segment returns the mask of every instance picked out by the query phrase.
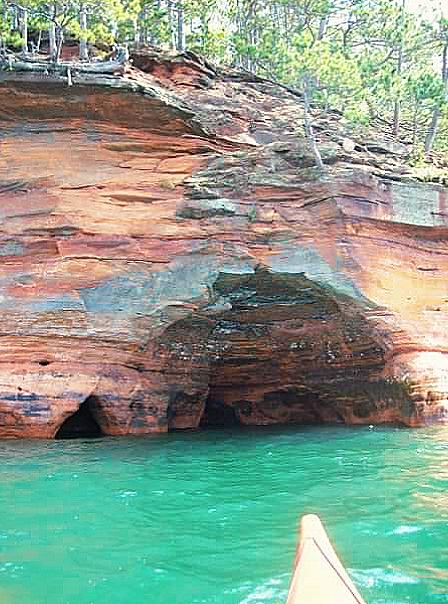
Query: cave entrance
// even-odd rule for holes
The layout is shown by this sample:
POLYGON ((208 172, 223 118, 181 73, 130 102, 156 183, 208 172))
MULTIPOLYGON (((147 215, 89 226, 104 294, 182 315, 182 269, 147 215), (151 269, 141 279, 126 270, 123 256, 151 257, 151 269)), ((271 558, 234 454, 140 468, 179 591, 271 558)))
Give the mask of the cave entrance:
POLYGON ((241 427, 241 422, 234 408, 231 406, 213 398, 210 394, 206 400, 204 411, 201 418, 199 426, 208 429, 212 428, 241 427))
POLYGON ((199 425, 200 428, 208 429, 219 428, 243 428, 259 426, 313 426, 327 423, 334 424, 345 423, 344 419, 337 410, 323 400, 318 393, 306 389, 302 386, 286 386, 267 391, 254 403, 249 400, 237 399, 238 392, 232 390, 233 398, 226 392, 221 389, 210 388, 209 393, 199 425))
POLYGON ((80 406, 78 410, 64 421, 55 435, 55 439, 84 438, 97 438, 104 435, 99 425, 94 416, 94 411, 97 404, 98 400, 95 396, 89 396, 80 406))

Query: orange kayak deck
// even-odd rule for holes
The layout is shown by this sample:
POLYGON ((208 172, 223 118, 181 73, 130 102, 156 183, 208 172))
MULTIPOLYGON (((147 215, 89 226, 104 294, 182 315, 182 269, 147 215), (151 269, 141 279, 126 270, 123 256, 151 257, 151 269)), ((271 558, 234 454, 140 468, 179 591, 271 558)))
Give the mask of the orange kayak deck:
POLYGON ((365 604, 365 603, 338 558, 318 517, 312 514, 303 516, 301 522, 301 536, 296 555, 294 571, 286 604, 365 604))

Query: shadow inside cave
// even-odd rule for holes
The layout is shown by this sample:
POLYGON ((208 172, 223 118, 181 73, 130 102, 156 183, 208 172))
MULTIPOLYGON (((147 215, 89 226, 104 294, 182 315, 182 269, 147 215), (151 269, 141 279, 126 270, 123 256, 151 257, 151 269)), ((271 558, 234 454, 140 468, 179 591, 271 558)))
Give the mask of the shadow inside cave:
POLYGON ((91 438, 96 438, 104 436, 100 426, 96 420, 94 414, 94 410, 97 400, 95 396, 89 396, 80 406, 76 412, 66 418, 55 435, 55 439, 91 438))
POLYGON ((210 394, 206 400, 204 411, 201 418, 199 426, 200 428, 211 429, 216 428, 241 427, 241 422, 233 406, 216 401, 210 394))

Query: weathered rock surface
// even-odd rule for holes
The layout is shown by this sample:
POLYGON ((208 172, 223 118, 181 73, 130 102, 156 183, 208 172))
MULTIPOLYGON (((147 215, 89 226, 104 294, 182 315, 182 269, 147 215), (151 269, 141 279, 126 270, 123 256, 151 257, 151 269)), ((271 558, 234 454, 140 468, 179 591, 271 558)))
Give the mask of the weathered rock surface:
POLYGON ((71 87, 60 74, 25 75, 7 71, 0 72, 0 351, 0 437, 64 435, 64 422, 81 408, 84 422, 95 422, 104 435, 138 434, 211 425, 264 425, 269 424, 418 422, 424 416, 442 414, 448 394, 448 238, 447 190, 437 185, 419 183, 407 177, 402 162, 407 149, 382 135, 350 131, 339 115, 313 115, 327 172, 319 175, 304 135, 301 99, 270 82, 233 70, 219 69, 189 53, 176 56, 149 50, 133 54, 133 65, 120 77, 73 74, 71 87))

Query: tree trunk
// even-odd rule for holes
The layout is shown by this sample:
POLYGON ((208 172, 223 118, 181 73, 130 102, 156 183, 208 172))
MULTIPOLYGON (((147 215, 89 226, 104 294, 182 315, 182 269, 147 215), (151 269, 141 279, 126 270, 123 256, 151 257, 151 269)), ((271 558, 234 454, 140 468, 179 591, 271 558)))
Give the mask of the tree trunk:
POLYGON ((57 58, 56 32, 56 27, 55 23, 51 22, 50 21, 49 32, 49 41, 50 61, 52 62, 56 62, 57 58))
MULTIPOLYGON (((3 0, 2 5, 2 16, 5 21, 7 18, 8 9, 7 2, 6 0, 3 0)), ((0 31, 0 54, 2 50, 6 48, 6 45, 4 37, 3 38, 0 31)))
POLYGON ((439 117, 440 110, 438 105, 435 105, 433 109, 433 115, 431 125, 427 134, 425 141, 425 154, 427 157, 430 155, 434 141, 438 125, 439 117))
MULTIPOLYGON (((431 152, 437 131, 439 121, 440 113, 440 108, 438 104, 434 104, 432 122, 426 137, 425 142, 425 153, 428 157, 431 152)), ((448 40, 444 46, 442 58, 442 78, 444 85, 444 96, 446 97, 448 93, 448 40)))
POLYGON ((79 10, 79 22, 81 33, 79 41, 79 61, 88 61, 88 52, 87 41, 84 36, 83 32, 87 32, 87 15, 85 5, 81 2, 79 10))
POLYGON ((25 58, 28 53, 28 11, 24 8, 21 12, 20 27, 21 31, 21 35, 24 44, 22 53, 25 58))
POLYGON ((269 68, 271 72, 274 71, 274 65, 273 61, 275 56, 275 48, 278 43, 279 37, 281 31, 281 27, 278 9, 276 2, 271 7, 271 20, 273 27, 273 31, 271 49, 271 59, 269 62, 269 68))
POLYGON ((168 18, 170 34, 170 46, 171 50, 176 48, 176 40, 174 22, 174 13, 173 0, 167 0, 168 18))
MULTIPOLYGON (((250 47, 255 47, 256 43, 256 0, 251 0, 249 4, 248 16, 247 17, 246 33, 247 45, 250 47)), ((255 70, 255 67, 252 58, 249 56, 247 60, 247 69, 250 71, 255 70)))
POLYGON ((304 93, 305 115, 305 131, 306 137, 310 145, 314 155, 317 167, 322 171, 325 169, 320 152, 318 148, 314 133, 311 122, 310 105, 310 95, 309 84, 305 79, 304 86, 304 93))
POLYGON ((40 51, 40 47, 42 39, 42 30, 39 30, 38 38, 37 43, 35 50, 36 53, 39 53, 40 51))
MULTIPOLYGON (((156 30, 155 32, 152 26, 150 31, 149 34, 147 32, 147 40, 149 45, 154 45, 157 43, 155 42, 160 42, 160 38, 157 35, 156 30)), ((160 11, 162 7, 161 4, 161 0, 156 0, 155 5, 155 7, 156 11, 160 11)))
MULTIPOLYGON (((241 0, 237 0, 238 20, 238 30, 240 39, 247 45, 248 35, 247 33, 248 29, 248 18, 246 13, 244 9, 244 5, 241 0)), ((240 62, 241 66, 245 69, 249 69, 249 60, 247 54, 243 53, 242 55, 240 52, 240 62)))
POLYGON ((414 101, 413 122, 412 144, 412 148, 413 154, 415 154, 415 150, 417 133, 417 128, 418 106, 418 99, 417 94, 415 94, 414 101))
POLYGON ((288 7, 285 5, 283 5, 283 9, 284 27, 284 33, 288 35, 289 29, 288 10, 288 7))
POLYGON ((328 18, 326 14, 325 16, 324 16, 320 18, 319 27, 318 40, 322 40, 325 34, 327 26, 327 22, 328 18))
POLYGON ((146 24, 146 17, 147 5, 144 5, 140 13, 139 18, 137 30, 137 41, 138 45, 145 45, 147 37, 146 24))
POLYGON ((442 60, 442 78, 444 85, 444 90, 445 98, 448 94, 448 40, 447 40, 444 47, 443 51, 442 60))
POLYGON ((52 5, 51 10, 52 14, 50 14, 50 21, 48 33, 49 33, 49 44, 50 62, 57 62, 57 54, 56 31, 56 25, 54 20, 56 16, 56 9, 55 5, 52 5))
POLYGON ((134 31, 134 36, 133 43, 136 45, 138 45, 139 40, 139 36, 138 17, 137 16, 133 16, 132 19, 134 31))
POLYGON ((178 0, 177 5, 177 50, 181 52, 185 51, 184 34, 184 20, 183 9, 182 4, 180 0, 178 0))
POLYGON ((400 127, 401 113, 401 102, 399 97, 397 97, 394 103, 394 107, 393 128, 393 133, 395 137, 398 137, 400 127))
POLYGON ((56 29, 56 62, 59 63, 60 61, 62 49, 64 38, 63 28, 59 25, 56 29))
MULTIPOLYGON (((403 65, 404 43, 404 33, 406 0, 402 0, 401 15, 401 37, 398 55, 397 70, 397 74, 401 84, 401 78, 403 65)), ((399 94, 395 99, 394 108, 393 131, 394 136, 397 137, 399 133, 401 116, 401 99, 399 94)))
MULTIPOLYGON (((240 0, 236 0, 237 14, 237 28, 240 39, 242 39, 244 34, 244 26, 242 9, 240 0)), ((245 58, 241 52, 239 52, 238 57, 239 65, 245 67, 245 58)))
POLYGON ((17 31, 19 28, 19 10, 14 4, 13 6, 13 12, 12 27, 12 31, 17 31))

